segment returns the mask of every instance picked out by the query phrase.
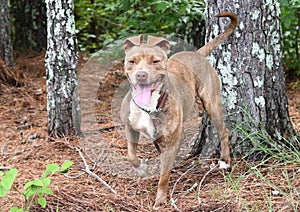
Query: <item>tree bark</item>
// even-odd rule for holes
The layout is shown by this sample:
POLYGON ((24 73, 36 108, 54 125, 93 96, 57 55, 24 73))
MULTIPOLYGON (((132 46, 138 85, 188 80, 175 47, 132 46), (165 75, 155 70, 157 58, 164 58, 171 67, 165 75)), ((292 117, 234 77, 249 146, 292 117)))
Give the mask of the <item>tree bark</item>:
POLYGON ((46 20, 46 9, 45 0, 38 0, 40 1, 32 0, 14 0, 15 8, 14 15, 15 13, 15 40, 14 45, 15 49, 18 49, 22 51, 27 50, 37 51, 41 51, 46 48, 47 41, 46 20))
POLYGON ((77 43, 75 35, 75 25, 73 11, 73 0, 46 0, 47 14, 47 40, 46 63, 47 85, 48 90, 47 95, 48 125, 48 134, 52 137, 59 137, 72 135, 80 133, 79 116, 79 100, 77 90, 77 68, 78 62, 77 43))
POLYGON ((12 51, 11 38, 11 30, 10 15, 9 0, 2 0, 4 1, 0 1, 0 55, 8 66, 8 67, 12 69, 14 68, 14 64, 12 51))
MULTIPOLYGON (((207 20, 206 26, 207 32, 206 39, 210 40, 217 35, 222 32, 229 22, 227 19, 218 19, 213 16, 224 11, 235 12, 239 18, 239 23, 233 35, 226 41, 214 50, 209 58, 210 62, 219 74, 221 80, 222 88, 221 94, 226 125, 230 131, 231 152, 236 156, 242 156, 246 154, 253 145, 242 131, 247 132, 251 135, 259 131, 266 132, 275 142, 282 142, 285 138, 289 138, 294 132, 289 116, 288 107, 288 99, 285 85, 285 81, 283 67, 281 59, 282 51, 280 28, 280 10, 278 0, 261 0, 253 1, 249 0, 239 1, 207 0, 206 18, 207 20)), ((210 157, 219 152, 219 139, 215 130, 211 125, 206 115, 203 119, 199 137, 194 149, 194 154, 200 153, 205 157, 210 157)), ((249 159, 253 160, 258 159, 253 154, 249 159)), ((260 142, 264 142, 259 137, 255 138, 260 142)))

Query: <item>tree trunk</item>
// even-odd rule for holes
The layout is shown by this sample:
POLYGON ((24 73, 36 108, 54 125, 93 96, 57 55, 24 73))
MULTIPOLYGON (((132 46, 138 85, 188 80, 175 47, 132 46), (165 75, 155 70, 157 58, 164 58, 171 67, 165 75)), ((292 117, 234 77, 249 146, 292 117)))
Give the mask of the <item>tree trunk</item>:
MULTIPOLYGON (((206 40, 210 40, 223 31, 228 24, 230 20, 214 18, 214 15, 226 11, 233 12, 237 14, 239 18, 239 23, 233 35, 226 41, 213 51, 209 59, 219 74, 221 80, 222 88, 221 94, 226 125, 230 131, 230 135, 231 151, 234 156, 241 156, 246 154, 253 145, 250 140, 245 137, 245 132, 251 135, 260 130, 266 132, 275 142, 282 142, 284 138, 288 138, 294 131, 289 117, 288 106, 288 99, 285 85, 285 81, 283 67, 281 59, 282 52, 280 28, 280 10, 278 0, 261 0, 253 1, 249 0, 239 1, 207 0, 206 18, 207 20, 206 27, 207 31, 206 40)), ((203 119, 199 137, 194 149, 194 154, 200 153, 205 157, 210 157, 219 152, 219 139, 215 130, 211 125, 206 115, 203 119)), ((252 155, 249 159, 259 159, 252 155)), ((258 142, 264 142, 257 136, 258 142)))
POLYGON ((18 49, 23 51, 26 50, 40 51, 46 48, 47 39, 46 22, 46 9, 45 0, 38 0, 40 1, 32 0, 14 0, 15 8, 15 12, 14 10, 15 18, 15 41, 14 45, 15 49, 18 49))
POLYGON ((52 137, 59 137, 72 135, 80 133, 79 118, 79 100, 77 92, 77 66, 78 62, 77 45, 75 34, 75 27, 73 11, 73 0, 46 0, 47 12, 47 40, 46 63, 47 85, 48 90, 47 95, 48 125, 48 134, 52 137))
POLYGON ((9 0, 2 0, 4 1, 0 1, 0 55, 8 66, 8 67, 12 69, 15 67, 14 66, 11 41, 11 30, 10 15, 9 0))

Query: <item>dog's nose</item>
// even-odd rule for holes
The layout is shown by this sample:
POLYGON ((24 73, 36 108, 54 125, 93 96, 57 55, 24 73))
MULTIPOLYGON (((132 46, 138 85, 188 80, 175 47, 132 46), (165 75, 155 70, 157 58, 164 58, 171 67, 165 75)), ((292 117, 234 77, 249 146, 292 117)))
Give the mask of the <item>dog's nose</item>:
POLYGON ((138 71, 136 74, 136 80, 139 82, 145 82, 146 81, 148 76, 147 72, 143 71, 138 71))

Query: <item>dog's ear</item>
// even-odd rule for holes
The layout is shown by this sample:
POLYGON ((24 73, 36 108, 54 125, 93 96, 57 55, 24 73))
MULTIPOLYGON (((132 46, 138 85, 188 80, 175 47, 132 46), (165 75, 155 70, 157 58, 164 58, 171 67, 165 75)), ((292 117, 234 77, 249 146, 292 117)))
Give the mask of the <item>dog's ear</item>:
POLYGON ((143 43, 144 36, 142 35, 137 36, 131 37, 125 40, 124 43, 124 47, 125 51, 129 50, 130 49, 134 46, 138 46, 142 44, 140 43, 143 43))
POLYGON ((147 45, 151 47, 155 46, 159 46, 162 49, 167 53, 170 47, 169 41, 166 39, 160 37, 156 37, 154 36, 148 35, 147 45))

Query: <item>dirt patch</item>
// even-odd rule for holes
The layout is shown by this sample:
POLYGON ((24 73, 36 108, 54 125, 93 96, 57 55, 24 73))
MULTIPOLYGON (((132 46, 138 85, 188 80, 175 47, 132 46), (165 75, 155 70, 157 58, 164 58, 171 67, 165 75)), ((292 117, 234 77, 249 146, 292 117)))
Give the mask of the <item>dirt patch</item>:
MULTIPOLYGON (((86 211, 151 211, 156 192, 159 166, 157 153, 152 143, 145 140, 143 145, 139 146, 139 155, 144 158, 148 158, 153 176, 146 179, 137 178, 126 158, 126 141, 120 134, 122 130, 116 123, 111 121, 111 111, 110 102, 119 82, 125 79, 120 73, 121 65, 117 63, 110 71, 101 85, 98 93, 96 119, 93 126, 91 136, 84 139, 72 138, 58 139, 53 142, 48 142, 47 133, 46 82, 44 75, 44 54, 35 54, 18 55, 16 59, 16 70, 25 72, 25 85, 21 87, 15 87, 0 85, 0 127, 1 131, 0 142, 0 170, 14 167, 20 170, 14 185, 17 190, 22 191, 23 185, 30 180, 41 176, 47 164, 54 163, 62 164, 66 160, 74 161, 74 165, 66 175, 56 175, 52 177, 51 187, 54 192, 53 196, 47 196, 47 206, 45 210, 34 203, 31 211, 86 211), (91 170, 115 190, 117 194, 112 193, 110 189, 103 185, 100 181, 84 172, 85 164, 75 147, 80 147, 83 154, 91 170)), ((300 167, 296 165, 280 166, 275 169, 270 168, 274 164, 260 166, 259 171, 267 180, 263 180, 256 175, 249 172, 250 165, 237 160, 233 169, 224 172, 213 167, 214 159, 200 165, 195 159, 183 160, 188 152, 189 144, 179 158, 171 176, 171 183, 170 190, 176 205, 167 205, 159 211, 175 211, 176 206, 183 211, 238 211, 255 208, 260 211, 267 211, 271 206, 274 211, 292 211, 292 205, 299 205, 300 180, 299 173, 300 167), (282 195, 281 191, 287 192, 294 192, 292 196, 282 195), (280 188, 279 194, 277 194, 276 188, 280 188), (289 184, 285 181, 288 176, 289 184)), ((294 89, 288 81, 287 86, 289 98, 289 105, 291 120, 296 130, 300 134, 300 87, 294 89)), ((24 202, 21 195, 13 189, 5 199, 0 199, 0 211, 6 211, 13 206, 22 206, 24 202)), ((196 132, 189 130, 185 139, 190 140, 196 132)), ((189 123, 188 129, 196 129, 197 121, 189 123)), ((85 61, 81 60, 80 67, 84 66, 85 61)))

